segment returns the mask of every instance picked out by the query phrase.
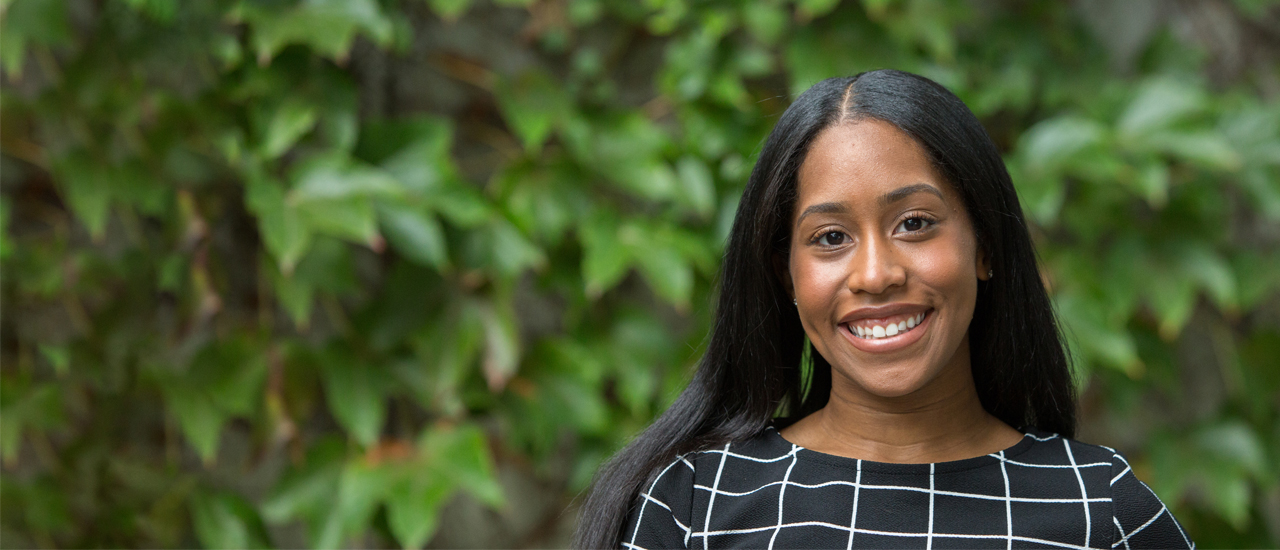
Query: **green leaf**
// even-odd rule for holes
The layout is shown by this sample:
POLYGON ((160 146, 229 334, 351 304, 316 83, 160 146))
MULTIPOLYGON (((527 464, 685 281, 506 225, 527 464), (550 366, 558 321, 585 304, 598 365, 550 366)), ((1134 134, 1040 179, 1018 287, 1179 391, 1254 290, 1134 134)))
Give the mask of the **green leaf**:
POLYGON ((420 264, 442 270, 449 264, 443 227, 434 215, 422 208, 403 203, 380 201, 377 206, 380 224, 391 245, 402 255, 408 259, 420 264))
POLYGON ((21 77, 28 47, 32 43, 45 47, 61 45, 71 40, 73 35, 67 16, 67 3, 59 0, 23 0, 4 5, 0 11, 4 15, 0 22, 0 63, 7 74, 14 77, 21 77))
POLYGON ((1169 78, 1156 78, 1143 84, 1130 104, 1120 116, 1117 126, 1122 135, 1130 137, 1168 127, 1192 114, 1201 111, 1206 101, 1203 91, 1180 80, 1169 78))
POLYGON ((109 174, 111 168, 96 162, 85 153, 73 153, 54 162, 53 167, 54 174, 59 179, 68 204, 79 220, 87 229, 94 240, 101 240, 105 234, 112 194, 112 184, 109 174))
POLYGON ((56 374, 60 377, 66 376, 70 367, 70 350, 64 345, 42 344, 37 345, 40 353, 53 368, 56 374))
POLYGON ((632 262, 630 250, 619 241, 617 221, 611 213, 601 212, 584 219, 578 230, 584 250, 582 265, 582 275, 586 294, 590 297, 597 297, 618 284, 626 274, 632 262))
POLYGON ((314 106, 298 100, 287 100, 272 110, 272 114, 268 120, 259 150, 264 159, 275 159, 284 153, 315 126, 318 117, 314 106))
POLYGON ((381 434, 385 420, 385 404, 383 394, 385 387, 384 376, 376 367, 358 359, 341 347, 332 346, 320 355, 320 368, 329 410, 348 433, 362 446, 369 447, 376 443, 381 434))
POLYGON ((692 293, 694 276, 692 268, 677 251, 669 248, 654 248, 643 254, 637 254, 636 259, 645 278, 657 294, 679 308, 687 310, 692 293))
POLYGON ((427 0, 428 3, 432 10, 444 20, 452 22, 458 20, 467 11, 473 0, 427 0))
POLYGON ((485 342, 482 369, 491 391, 500 391, 515 374, 519 363, 521 350, 518 324, 510 300, 494 301, 478 305, 481 322, 484 328, 485 342))
POLYGON ((277 299, 297 328, 304 331, 309 328, 312 309, 314 302, 314 287, 309 283, 291 275, 286 275, 272 269, 272 279, 277 299))
POLYGON ((1091 120, 1068 116, 1050 119, 1036 124, 1025 132, 1021 138, 1019 150, 1028 169, 1042 172, 1058 170, 1076 155, 1100 144, 1105 132, 1101 125, 1091 120))
POLYGON ((350 199, 363 197, 393 199, 401 198, 404 192, 401 182, 388 173, 380 169, 350 162, 345 156, 335 155, 327 155, 311 159, 294 172, 294 185, 289 194, 289 201, 297 202, 350 199))
POLYGON ((421 548, 434 534, 437 529, 441 508, 455 492, 455 484, 450 477, 428 472, 410 476, 405 482, 397 484, 387 496, 387 520, 393 534, 404 548, 421 548))
POLYGON ((394 477, 388 469, 366 463, 362 460, 351 460, 343 468, 336 495, 330 499, 331 506, 318 534, 312 541, 313 548, 321 549, 338 548, 346 537, 365 532, 377 505, 391 489, 395 481, 394 477))
POLYGON ((280 272, 290 275, 310 245, 311 233, 295 206, 285 201, 285 191, 280 184, 272 180, 251 175, 246 182, 246 207, 257 216, 260 233, 266 247, 278 263, 280 272))
POLYGON ((357 243, 369 245, 376 242, 379 235, 376 214, 372 200, 363 197, 344 199, 323 199, 299 201, 296 205, 297 215, 309 230, 316 233, 329 235, 357 243))
POLYGON ((204 548, 237 549, 261 549, 272 548, 265 527, 255 511, 244 499, 235 494, 224 492, 205 493, 198 492, 191 496, 190 506, 193 525, 198 539, 204 548))
POLYGON ((501 486, 497 482, 493 460, 483 431, 474 425, 465 424, 458 426, 425 430, 419 439, 419 450, 427 457, 431 468, 447 475, 462 488, 491 507, 501 507, 505 501, 501 486))
POLYGON ((539 71, 529 71, 513 80, 501 83, 495 90, 503 115, 521 141, 527 152, 534 154, 538 152, 554 127, 568 116, 571 108, 571 103, 562 86, 557 83, 548 75, 539 71))
POLYGON ((169 408, 177 419, 181 430, 201 459, 207 464, 211 464, 216 456, 222 428, 226 420, 226 414, 216 406, 207 394, 180 383, 172 383, 161 389, 169 408))
POLYGON ((248 22, 251 29, 251 42, 257 53, 259 64, 266 65, 281 49, 290 44, 304 44, 319 54, 340 61, 346 60, 356 35, 368 36, 375 44, 387 46, 393 38, 393 24, 382 12, 376 0, 305 0, 296 6, 282 9, 243 3, 238 9, 238 15, 248 22))
POLYGON ((302 464, 298 467, 288 469, 261 505, 262 516, 271 523, 279 523, 295 519, 314 518, 318 521, 326 515, 338 490, 338 483, 342 470, 345 444, 333 437, 325 437, 311 445, 302 464))
POLYGON ((715 189, 713 177, 710 169, 701 161, 691 156, 685 156, 677 163, 677 171, 679 175, 681 184, 681 196, 690 207, 701 216, 705 218, 711 215, 715 209, 715 189))

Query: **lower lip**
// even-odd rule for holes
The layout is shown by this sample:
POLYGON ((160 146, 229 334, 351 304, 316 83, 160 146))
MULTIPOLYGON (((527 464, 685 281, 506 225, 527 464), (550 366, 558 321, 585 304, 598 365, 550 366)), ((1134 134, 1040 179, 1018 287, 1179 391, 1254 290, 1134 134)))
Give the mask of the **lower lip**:
POLYGON ((854 347, 862 351, 872 353, 884 353, 896 351, 911 345, 920 339, 930 324, 935 310, 929 310, 920 324, 904 333, 889 337, 874 339, 861 338, 849 332, 847 325, 840 325, 839 330, 842 335, 851 342, 854 347))

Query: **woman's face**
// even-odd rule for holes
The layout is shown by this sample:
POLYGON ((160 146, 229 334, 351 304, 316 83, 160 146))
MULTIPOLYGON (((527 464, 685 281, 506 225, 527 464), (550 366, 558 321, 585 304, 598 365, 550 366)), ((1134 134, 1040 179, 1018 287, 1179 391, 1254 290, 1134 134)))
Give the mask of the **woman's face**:
POLYGON ((927 389, 946 392, 969 380, 968 328, 975 306, 978 279, 986 279, 987 268, 961 198, 934 169, 922 147, 895 126, 879 120, 867 119, 853 123, 841 123, 819 133, 798 173, 798 198, 792 218, 789 275, 801 322, 813 345, 833 365, 833 386, 865 395, 891 399, 927 389))

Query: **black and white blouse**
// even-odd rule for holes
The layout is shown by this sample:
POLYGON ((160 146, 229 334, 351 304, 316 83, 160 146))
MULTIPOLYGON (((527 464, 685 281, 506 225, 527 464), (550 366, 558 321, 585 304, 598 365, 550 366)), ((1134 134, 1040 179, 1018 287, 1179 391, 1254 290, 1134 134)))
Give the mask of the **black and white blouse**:
POLYGON ((1134 475, 1125 458, 1112 449, 1083 443, 1032 430, 1015 446, 987 456, 932 464, 897 464, 873 462, 820 453, 793 445, 771 428, 754 439, 680 457, 664 469, 633 503, 621 544, 630 549, 691 548, 1194 548, 1194 544, 1155 494, 1134 475))

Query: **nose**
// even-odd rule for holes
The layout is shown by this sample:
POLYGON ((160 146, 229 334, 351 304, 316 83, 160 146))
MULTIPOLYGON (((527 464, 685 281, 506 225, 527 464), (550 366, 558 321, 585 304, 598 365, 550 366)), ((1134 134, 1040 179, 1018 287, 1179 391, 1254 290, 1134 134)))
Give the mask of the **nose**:
POLYGON ((892 288, 906 284, 906 269, 898 255, 891 245, 880 239, 871 238, 862 241, 851 257, 847 282, 849 289, 855 293, 863 292, 871 294, 881 294, 892 288))

